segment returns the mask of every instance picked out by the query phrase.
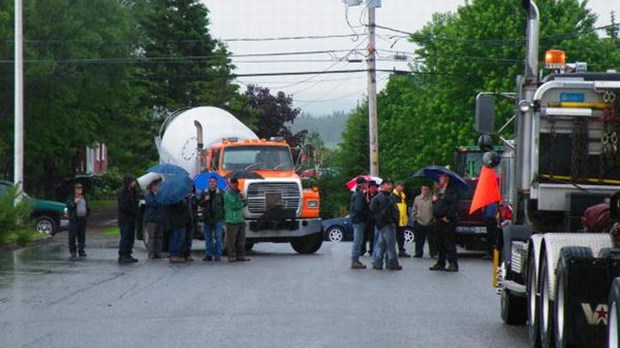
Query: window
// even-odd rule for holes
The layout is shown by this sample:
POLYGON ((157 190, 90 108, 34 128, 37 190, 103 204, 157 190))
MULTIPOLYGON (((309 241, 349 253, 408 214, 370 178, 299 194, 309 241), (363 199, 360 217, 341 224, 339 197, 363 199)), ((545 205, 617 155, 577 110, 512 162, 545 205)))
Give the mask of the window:
POLYGON ((289 148, 285 146, 237 146, 233 147, 228 147, 223 150, 222 169, 227 170, 290 170, 294 169, 290 153, 289 148))

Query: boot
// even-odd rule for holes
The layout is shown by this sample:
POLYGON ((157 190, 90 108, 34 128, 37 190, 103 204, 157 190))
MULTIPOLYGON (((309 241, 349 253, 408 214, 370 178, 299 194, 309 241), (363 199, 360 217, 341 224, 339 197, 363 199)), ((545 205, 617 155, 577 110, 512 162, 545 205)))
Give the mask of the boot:
POLYGON ((403 269, 401 265, 397 264, 390 266, 386 269, 393 271, 399 271, 403 269))
POLYGON ((436 262, 433 266, 428 269, 431 271, 444 271, 445 269, 445 265, 444 263, 436 262))
POLYGON ((446 269, 447 272, 458 272, 458 264, 452 262, 451 261, 446 269))
POLYGON ((365 265, 359 261, 353 261, 351 265, 351 269, 365 269, 367 268, 366 265, 365 265))

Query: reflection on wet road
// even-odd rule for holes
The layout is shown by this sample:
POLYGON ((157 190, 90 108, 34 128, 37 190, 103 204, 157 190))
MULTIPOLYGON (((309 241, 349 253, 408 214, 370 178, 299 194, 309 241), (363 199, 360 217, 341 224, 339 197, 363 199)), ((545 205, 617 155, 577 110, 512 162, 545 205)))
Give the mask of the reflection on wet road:
POLYGON ((504 326, 499 317, 498 299, 490 285, 490 264, 477 259, 462 259, 460 274, 429 273, 430 259, 403 259, 404 272, 366 270, 354 271, 348 269, 351 243, 326 243, 317 255, 296 255, 288 245, 258 244, 248 263, 208 263, 200 261, 202 251, 195 250, 195 262, 185 265, 171 265, 164 260, 144 262, 144 248, 136 246, 136 256, 142 260, 134 265, 118 266, 113 240, 89 247, 86 260, 74 262, 68 260, 66 248, 58 242, 16 252, 0 253, 0 347, 147 347, 180 345, 186 347, 423 347, 527 347, 526 328, 504 326))

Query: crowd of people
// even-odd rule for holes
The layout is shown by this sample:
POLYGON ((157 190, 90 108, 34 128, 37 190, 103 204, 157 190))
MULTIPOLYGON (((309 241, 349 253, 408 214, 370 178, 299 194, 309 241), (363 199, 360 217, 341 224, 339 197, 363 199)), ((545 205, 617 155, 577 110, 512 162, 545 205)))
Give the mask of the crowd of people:
MULTIPOLYGON (((203 261, 221 261, 223 250, 224 227, 226 230, 226 250, 229 262, 237 262, 250 261, 245 255, 245 222, 242 211, 247 203, 239 189, 237 179, 230 179, 228 183, 229 189, 225 191, 219 189, 217 179, 211 178, 206 189, 199 196, 194 186, 185 198, 172 204, 161 204, 157 198, 158 190, 162 182, 160 178, 148 184, 144 195, 145 205, 144 218, 146 223, 148 260, 160 259, 166 254, 170 263, 184 263, 192 260, 191 251, 193 238, 200 225, 198 221, 198 207, 202 208, 203 218, 202 231, 205 242, 205 254, 203 261)), ((123 264, 135 263, 139 260, 132 256, 139 213, 139 201, 136 177, 126 176, 117 196, 118 211, 117 218, 120 235, 118 251, 118 263, 123 264)), ((85 257, 85 239, 86 223, 90 210, 88 203, 83 194, 82 184, 76 184, 73 193, 66 204, 69 216, 69 250, 72 260, 85 257)))
POLYGON ((385 268, 389 270, 403 270, 398 259, 412 257, 405 251, 405 230, 410 219, 414 221, 415 245, 414 257, 419 258, 423 257, 425 244, 428 240, 430 256, 438 260, 429 270, 436 271, 459 272, 456 248, 456 228, 458 217, 459 194, 448 175, 441 175, 437 192, 431 196, 429 185, 425 184, 421 186, 419 195, 414 199, 410 217, 407 212, 407 203, 403 183, 384 180, 380 186, 374 181, 361 177, 357 177, 355 190, 352 195, 350 206, 350 217, 353 228, 353 242, 351 260, 351 269, 364 269, 368 267, 359 260, 367 251, 372 259, 372 268, 378 270, 385 268))

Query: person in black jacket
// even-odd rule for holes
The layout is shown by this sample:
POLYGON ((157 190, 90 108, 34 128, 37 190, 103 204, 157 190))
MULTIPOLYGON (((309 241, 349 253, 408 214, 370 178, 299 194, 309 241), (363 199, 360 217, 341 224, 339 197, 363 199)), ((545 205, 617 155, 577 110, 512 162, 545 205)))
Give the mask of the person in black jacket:
POLYGON ((198 197, 196 193, 196 188, 197 187, 193 186, 190 193, 186 198, 186 201, 189 213, 189 219, 186 228, 182 254, 186 261, 193 261, 193 258, 191 257, 192 241, 194 237, 194 231, 198 231, 198 197))
POLYGON ((433 197, 434 204, 433 209, 433 213, 436 223, 436 239, 438 250, 438 258, 436 264, 428 269, 432 271, 439 271, 458 272, 458 267, 456 247, 456 230, 458 215, 459 194, 451 180, 450 176, 443 174, 440 178, 440 188, 438 194, 433 197), (447 268, 445 266, 446 258, 449 264, 447 268))
POLYGON ((365 191, 367 188, 367 180, 362 177, 358 177, 356 181, 356 187, 355 191, 352 195, 350 205, 350 218, 353 226, 354 236, 351 260, 352 260, 351 269, 366 269, 365 265, 359 261, 363 239, 363 236, 370 213, 365 195, 365 191))
MULTIPOLYGON (((369 256, 373 257, 372 256, 374 252, 375 240, 375 225, 373 216, 370 213, 369 215, 364 234, 364 237, 360 254, 364 255, 368 249, 369 256)), ((367 202, 369 207, 372 200, 379 192, 378 185, 374 180, 369 181, 367 190, 365 196, 367 202)))
POLYGON ((190 221, 190 211, 187 199, 185 199, 177 203, 166 206, 166 214, 171 231, 169 244, 170 246, 170 263, 185 263, 186 259, 183 254, 184 250, 183 249, 187 225, 190 221))
POLYGON ((135 239, 136 218, 138 211, 138 202, 136 190, 137 180, 131 176, 126 176, 123 181, 123 185, 118 194, 118 225, 120 230, 119 255, 118 263, 128 263, 137 262, 138 260, 132 257, 132 253, 135 239))
POLYGON ((69 244, 69 249, 71 256, 71 260, 76 260, 76 238, 77 236, 78 246, 77 250, 80 257, 86 257, 85 248, 85 239, 87 219, 90 213, 90 208, 83 194, 83 188, 82 184, 78 183, 74 187, 74 192, 70 197, 66 203, 67 210, 69 218, 69 226, 68 230, 69 244))
POLYGON ((387 253, 387 262, 386 267, 390 270, 402 270, 402 266, 398 264, 398 259, 396 250, 395 231, 396 225, 399 221, 399 211, 392 197, 392 183, 388 180, 384 180, 381 185, 381 192, 373 198, 370 209, 374 216, 376 229, 378 230, 375 254, 373 257, 373 268, 379 270, 383 269, 383 264, 387 253))
POLYGON ((224 197, 223 193, 217 186, 217 180, 214 176, 209 179, 209 187, 203 192, 199 201, 199 205, 203 208, 204 223, 203 232, 205 243, 205 256, 202 261, 220 261, 222 253, 222 243, 224 231, 224 197))

